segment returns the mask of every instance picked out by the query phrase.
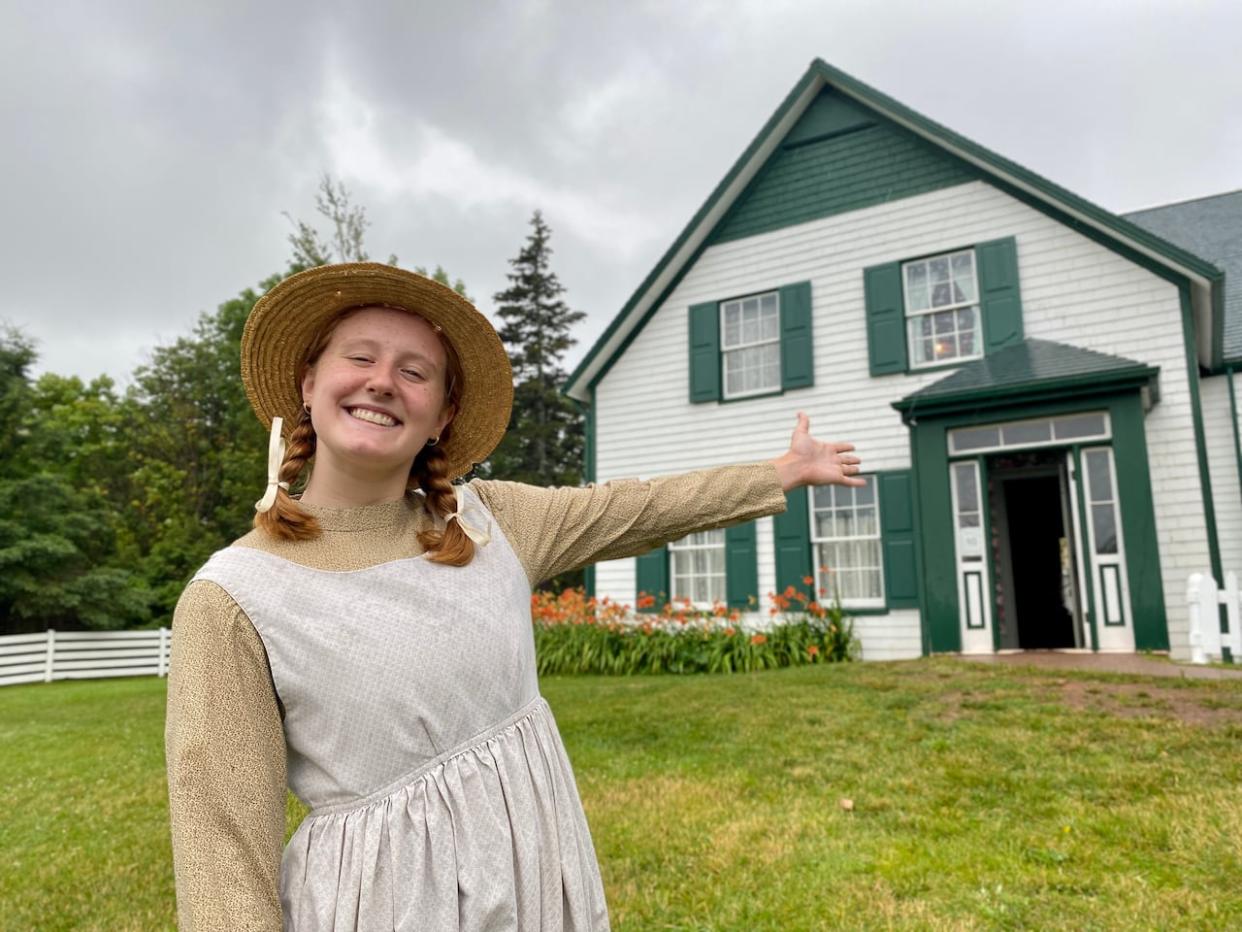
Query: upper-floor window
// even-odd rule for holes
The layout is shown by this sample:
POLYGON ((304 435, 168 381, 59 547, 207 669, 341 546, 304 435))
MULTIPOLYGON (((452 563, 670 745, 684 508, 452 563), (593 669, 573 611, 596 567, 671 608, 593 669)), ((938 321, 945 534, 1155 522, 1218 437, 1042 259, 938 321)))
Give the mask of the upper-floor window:
POLYGON ((980 357, 984 354, 974 250, 963 251, 930 257, 902 264, 904 293, 911 368, 980 357))
POLYGON ((717 529, 693 533, 680 540, 669 543, 671 585, 669 594, 673 600, 685 599, 699 607, 711 607, 715 602, 725 603, 726 597, 725 530, 717 529))
POLYGON ((811 283, 804 280, 742 297, 718 299, 692 305, 688 309, 689 401, 694 404, 756 398, 814 385, 811 283))
POLYGON ((720 303, 721 359, 725 399, 781 390, 781 368, 780 361, 781 324, 778 292, 768 293, 720 303))
POLYGON ((977 243, 972 247, 914 259, 896 259, 863 269, 863 284, 867 320, 869 371, 872 376, 915 371, 937 365, 953 365, 976 359, 1022 342, 1024 338, 1016 237, 977 243))

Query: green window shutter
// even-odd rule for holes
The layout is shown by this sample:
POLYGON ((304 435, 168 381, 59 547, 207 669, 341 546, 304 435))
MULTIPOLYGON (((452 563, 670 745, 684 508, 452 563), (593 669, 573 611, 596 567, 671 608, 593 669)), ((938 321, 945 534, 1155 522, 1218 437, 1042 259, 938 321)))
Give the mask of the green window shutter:
POLYGON ((809 530, 808 493, 806 486, 786 492, 786 512, 774 516, 774 527, 777 592, 783 592, 790 584, 811 596, 810 588, 803 581, 804 577, 813 576, 809 530))
POLYGON ((719 322, 719 305, 715 302, 690 306, 689 312, 690 392, 690 401, 694 404, 719 400, 721 393, 719 322))
POLYGON ((596 568, 594 564, 589 564, 583 568, 583 573, 584 589, 588 598, 596 596, 596 568))
POLYGON ((990 353, 1023 340, 1023 329, 1015 237, 977 244, 976 250, 985 353, 990 353))
POLYGON ((867 268, 864 272, 864 280, 870 371, 873 376, 907 371, 907 343, 900 263, 893 262, 867 268))
POLYGON ((725 528, 726 580, 727 603, 729 608, 746 608, 753 597, 758 607, 758 569, 756 543, 756 526, 754 521, 725 528))
POLYGON ((917 573, 913 512, 913 488, 910 470, 887 472, 878 475, 886 595, 889 608, 909 608, 918 606, 917 573))
POLYGON ((811 290, 810 282, 802 282, 781 287, 779 294, 781 345, 781 368, 782 390, 813 386, 814 381, 811 325, 812 321, 811 290))
POLYGON ((648 595, 655 597, 655 604, 637 611, 656 612, 669 600, 668 552, 666 547, 662 546, 636 558, 636 589, 638 596, 648 595))

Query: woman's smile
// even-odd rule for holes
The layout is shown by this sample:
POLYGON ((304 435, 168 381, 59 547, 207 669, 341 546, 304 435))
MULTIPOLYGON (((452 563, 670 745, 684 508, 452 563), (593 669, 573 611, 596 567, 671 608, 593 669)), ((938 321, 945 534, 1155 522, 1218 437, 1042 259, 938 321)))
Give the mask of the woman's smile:
POLYGON ((311 484, 317 495, 322 484, 332 476, 361 475, 402 490, 414 460, 429 442, 436 443, 453 414, 447 399, 446 381, 447 357, 439 336, 424 319, 405 311, 376 307, 353 312, 337 325, 325 348, 305 375, 302 386, 304 401, 309 405, 317 443, 311 484))

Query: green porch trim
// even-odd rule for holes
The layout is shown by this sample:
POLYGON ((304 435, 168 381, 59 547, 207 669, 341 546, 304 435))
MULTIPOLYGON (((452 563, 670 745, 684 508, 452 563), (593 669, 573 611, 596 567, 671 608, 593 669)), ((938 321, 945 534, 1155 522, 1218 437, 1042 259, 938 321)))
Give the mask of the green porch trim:
POLYGON ((1178 286, 1181 309, 1188 379, 1191 397, 1192 416, 1208 540, 1210 560, 1213 574, 1218 583, 1223 583, 1223 571, 1209 468, 1200 390, 1198 357, 1194 342, 1194 330, 1193 311, 1189 284, 1184 281, 1178 286))
POLYGON ((1015 399, 1030 401, 1064 395, 1073 396, 1148 387, 1156 398, 1159 369, 1139 362, 1062 343, 1032 338, 961 365, 953 374, 920 389, 892 404, 907 422, 919 415, 949 414, 961 410, 973 410, 991 405, 1006 405, 1015 399))
MULTIPOLYGON (((917 464, 916 477, 922 560, 920 605, 927 641, 926 653, 961 651, 960 610, 957 590, 955 529, 951 493, 947 435, 950 430, 989 423, 1106 409, 1111 420, 1114 457, 1126 467, 1116 471, 1136 648, 1140 650, 1165 650, 1168 645, 1165 608, 1144 427, 1144 414, 1140 394, 1134 387, 1108 395, 1030 400, 1009 405, 930 416, 923 412, 910 427, 912 461, 917 464)), ((953 457, 954 461, 986 459, 986 455, 953 457)), ((983 481, 986 471, 981 469, 981 496, 988 493, 983 481)), ((1088 594, 1085 610, 1094 611, 1088 594)), ((994 600, 994 589, 986 594, 994 600)))

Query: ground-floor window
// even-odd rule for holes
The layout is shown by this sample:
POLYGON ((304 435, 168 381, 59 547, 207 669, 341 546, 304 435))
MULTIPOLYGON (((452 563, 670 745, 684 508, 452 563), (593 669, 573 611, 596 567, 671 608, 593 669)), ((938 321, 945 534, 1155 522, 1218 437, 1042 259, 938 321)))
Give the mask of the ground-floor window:
POLYGON ((881 537, 875 476, 867 476, 865 487, 820 486, 812 488, 810 524, 817 592, 824 590, 828 599, 836 592, 845 606, 859 608, 884 606, 884 588, 881 537))
POLYGON ((698 606, 707 607, 726 600, 725 533, 723 529, 693 533, 668 545, 670 556, 671 596, 673 600, 686 599, 698 606))

